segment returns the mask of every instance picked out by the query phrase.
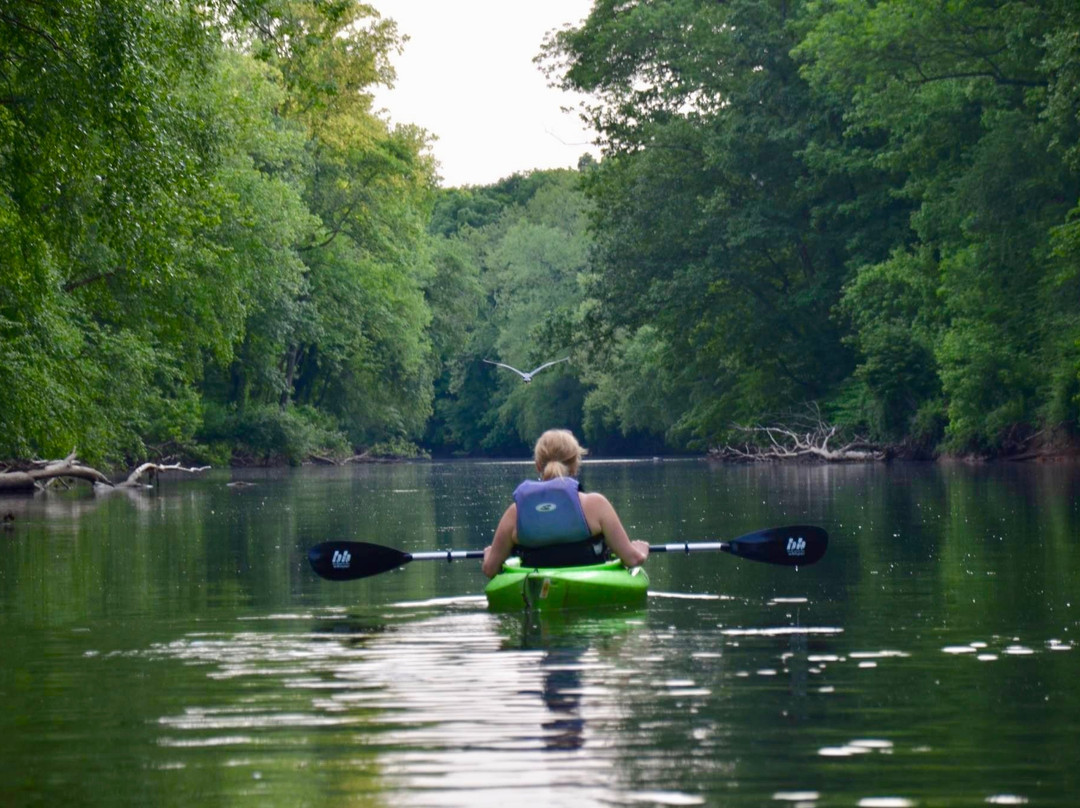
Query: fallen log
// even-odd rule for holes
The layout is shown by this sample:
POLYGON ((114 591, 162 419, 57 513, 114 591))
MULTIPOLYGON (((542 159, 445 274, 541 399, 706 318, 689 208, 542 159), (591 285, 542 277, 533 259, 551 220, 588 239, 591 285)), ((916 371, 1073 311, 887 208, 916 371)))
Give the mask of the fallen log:
POLYGON ((24 493, 44 489, 55 480, 69 479, 84 480, 95 486, 102 486, 109 489, 142 487, 139 481, 142 476, 149 472, 155 473, 172 470, 195 473, 207 470, 209 466, 185 468, 178 463, 166 465, 155 463, 143 463, 131 472, 124 481, 115 484, 103 473, 77 460, 75 450, 62 460, 35 461, 26 468, 6 471, 0 474, 0 493, 24 493))
POLYGON ((78 461, 74 451, 62 460, 34 461, 29 469, 8 471, 0 475, 0 492, 25 492, 43 488, 50 480, 62 478, 82 479, 94 484, 113 486, 112 482, 102 473, 78 461))

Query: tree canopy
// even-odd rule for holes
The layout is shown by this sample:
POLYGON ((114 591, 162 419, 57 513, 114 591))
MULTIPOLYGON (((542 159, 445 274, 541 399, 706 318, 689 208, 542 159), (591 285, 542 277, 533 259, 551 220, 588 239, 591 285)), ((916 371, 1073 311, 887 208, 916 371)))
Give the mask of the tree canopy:
POLYGON ((398 43, 395 26, 370 7, 350 2, 144 3, 122 0, 108 3, 8 4, 0 18, 2 64, 0 227, 8 249, 0 266, 0 397, 0 455, 66 454, 74 444, 85 457, 116 460, 176 450, 214 455, 250 439, 252 452, 276 451, 292 458, 311 447, 401 441, 420 432, 431 407, 432 357, 423 287, 432 269, 423 245, 435 177, 424 133, 412 127, 391 128, 371 110, 370 87, 393 79, 390 57, 398 43))
POLYGON ((680 367, 680 423, 696 438, 714 442, 730 423, 777 414, 810 401, 822 404, 832 417, 885 439, 961 451, 1000 451, 1042 429, 1075 433, 1077 421, 1076 241, 1077 185, 1076 4, 962 2, 931 6, 917 2, 737 0, 723 5, 689 0, 634 5, 598 0, 584 25, 555 34, 547 43, 549 66, 566 86, 597 98, 588 115, 607 146, 604 159, 589 181, 598 246, 599 299, 610 323, 630 328, 655 327, 671 351, 668 366, 680 367))
POLYGON ((441 188, 427 131, 390 123, 372 107, 372 88, 392 82, 401 36, 374 4, 289 0, 0 2, 0 244, 0 458, 82 456, 117 463, 182 456, 202 462, 292 462, 360 453, 517 454, 548 426, 572 427, 599 453, 704 450, 730 441, 743 425, 783 423, 810 409, 833 425, 912 455, 1019 453, 1039 444, 1074 443, 1080 424, 1080 14, 1075 2, 800 0, 594 2, 587 20, 549 35, 538 60, 552 81, 591 99, 583 108, 603 151, 574 170, 530 171, 481 187, 441 188), (484 358, 526 369, 566 356, 529 385, 484 358))

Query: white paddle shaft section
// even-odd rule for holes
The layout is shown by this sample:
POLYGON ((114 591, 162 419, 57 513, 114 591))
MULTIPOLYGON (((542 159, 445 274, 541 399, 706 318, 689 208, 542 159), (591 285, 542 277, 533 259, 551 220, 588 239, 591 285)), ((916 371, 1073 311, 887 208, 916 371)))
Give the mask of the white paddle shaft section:
MULTIPOLYGON (((650 552, 655 553, 667 552, 674 553, 715 552, 729 550, 729 544, 725 542, 699 542, 695 543, 675 543, 655 545, 650 545, 650 552)), ((483 551, 446 550, 411 553, 410 558, 414 561, 439 560, 450 562, 456 560, 477 559, 483 557, 483 551)))
POLYGON ((411 560, 415 561, 434 560, 443 560, 447 561, 483 558, 484 554, 482 550, 463 551, 461 550, 449 550, 445 551, 433 551, 413 553, 409 554, 411 560))
POLYGON ((725 551, 729 550, 729 544, 726 542, 700 542, 696 543, 675 543, 656 545, 650 545, 650 553, 667 552, 677 553, 708 552, 725 551))

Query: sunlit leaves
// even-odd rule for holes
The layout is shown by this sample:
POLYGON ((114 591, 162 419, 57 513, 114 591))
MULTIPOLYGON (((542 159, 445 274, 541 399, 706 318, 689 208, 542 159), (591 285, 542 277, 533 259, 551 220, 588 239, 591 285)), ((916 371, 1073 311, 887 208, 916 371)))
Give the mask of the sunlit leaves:
POLYGON ((0 52, 5 89, 0 101, 0 230, 9 248, 0 263, 0 340, 4 353, 2 404, 5 430, 0 455, 53 454, 79 444, 81 457, 109 459, 192 448, 205 398, 241 409, 249 402, 279 405, 318 396, 359 445, 386 435, 417 435, 430 408, 430 358, 422 280, 430 275, 421 244, 433 172, 423 133, 407 126, 393 130, 371 113, 369 87, 393 77, 389 59, 397 44, 395 26, 357 2, 309 3, 266 1, 152 5, 122 0, 108 3, 21 4, 0 16, 0 52), (303 368, 285 359, 317 356, 303 368))
MULTIPOLYGON (((434 167, 424 155, 425 133, 411 127, 392 128, 370 111, 370 86, 392 78, 388 58, 397 41, 393 24, 380 19, 369 6, 343 3, 281 3, 276 26, 256 28, 254 52, 279 76, 282 101, 277 109, 286 124, 300 127, 310 168, 297 178, 302 202, 318 220, 318 226, 293 244, 303 265, 303 285, 291 300, 278 358, 282 373, 278 390, 264 388, 250 391, 258 399, 278 398, 321 408, 335 415, 354 446, 369 445, 384 437, 417 438, 431 409, 432 364, 427 330, 430 320, 422 286, 433 271, 423 244, 434 167)), ((262 327, 274 327, 274 320, 262 320, 262 327)))

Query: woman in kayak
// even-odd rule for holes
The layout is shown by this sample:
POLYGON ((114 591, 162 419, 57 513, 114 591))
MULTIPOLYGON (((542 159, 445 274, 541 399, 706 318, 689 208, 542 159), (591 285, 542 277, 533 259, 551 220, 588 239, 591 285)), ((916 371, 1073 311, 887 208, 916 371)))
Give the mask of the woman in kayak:
POLYGON ((647 542, 630 540, 613 506, 602 494, 580 492, 577 477, 583 451, 574 436, 569 430, 553 429, 545 432, 535 444, 534 459, 542 480, 523 482, 514 492, 514 503, 508 507, 497 526, 492 544, 484 550, 483 572, 490 578, 496 575, 513 552, 519 552, 527 566, 568 566, 603 562, 609 550, 628 567, 638 566, 646 560, 649 550, 647 542))

